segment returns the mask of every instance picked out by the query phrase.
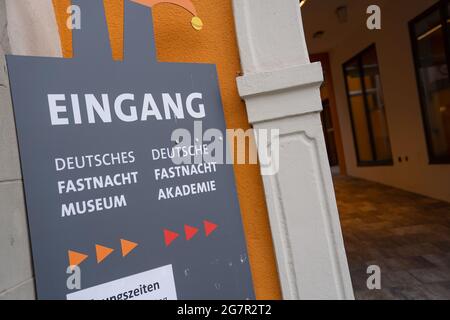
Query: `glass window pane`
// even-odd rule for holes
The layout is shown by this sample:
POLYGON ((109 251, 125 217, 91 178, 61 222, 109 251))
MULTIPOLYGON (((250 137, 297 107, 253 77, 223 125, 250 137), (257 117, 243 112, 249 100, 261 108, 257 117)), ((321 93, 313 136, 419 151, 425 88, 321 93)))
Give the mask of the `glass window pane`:
POLYGON ((438 7, 436 10, 415 23, 413 27, 413 34, 416 45, 416 65, 424 112, 425 130, 426 128, 431 159, 446 159, 450 158, 450 81, 448 71, 448 59, 447 55, 444 31, 446 20, 442 15, 438 7))
POLYGON ((359 163, 364 165, 381 163, 386 164, 390 164, 392 160, 392 156, 385 111, 383 95, 375 46, 373 46, 365 50, 352 60, 344 65, 344 70, 346 78, 353 128, 359 163))
POLYGON ((375 153, 375 159, 378 161, 384 161, 392 159, 391 149, 389 136, 384 106, 384 102, 377 57, 375 47, 373 47, 362 54, 362 64, 364 72, 364 80, 366 92, 367 108, 369 113, 370 123, 372 131, 375 153))
POLYGON ((358 151, 360 161, 373 161, 374 158, 372 154, 371 144, 370 139, 366 113, 365 111, 364 100, 362 95, 355 95, 350 98, 351 102, 351 106, 353 119, 353 124, 358 151))
POLYGON ((369 129, 367 123, 367 117, 365 109, 364 99, 362 90, 359 61, 356 59, 344 65, 345 71, 351 110, 355 139, 359 161, 373 161, 373 157, 370 140, 369 129))

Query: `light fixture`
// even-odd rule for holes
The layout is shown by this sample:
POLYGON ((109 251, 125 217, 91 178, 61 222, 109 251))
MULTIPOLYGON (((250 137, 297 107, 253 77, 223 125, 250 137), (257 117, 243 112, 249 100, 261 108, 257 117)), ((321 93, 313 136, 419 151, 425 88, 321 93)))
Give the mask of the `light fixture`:
POLYGON ((307 0, 300 0, 300 7, 301 7, 305 4, 307 0))
POLYGON ((347 6, 338 6, 335 11, 337 18, 340 23, 346 23, 348 19, 348 13, 347 6))
POLYGON ((313 34, 313 38, 315 39, 319 39, 323 37, 325 32, 322 30, 320 30, 318 31, 313 34))

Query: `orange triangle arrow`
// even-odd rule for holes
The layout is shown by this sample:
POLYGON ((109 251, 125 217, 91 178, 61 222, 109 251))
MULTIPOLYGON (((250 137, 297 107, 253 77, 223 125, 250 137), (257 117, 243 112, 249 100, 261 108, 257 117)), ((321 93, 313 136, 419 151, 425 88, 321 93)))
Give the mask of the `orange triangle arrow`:
POLYGON ((101 262, 114 251, 114 249, 103 246, 96 244, 95 247, 96 249, 97 263, 99 263, 101 262))
POLYGON ((120 239, 122 252, 122 256, 124 257, 134 249, 138 244, 134 242, 123 239, 120 239))
POLYGON ((70 250, 68 250, 69 265, 73 270, 73 267, 77 266, 83 262, 88 256, 88 255, 77 252, 70 250))

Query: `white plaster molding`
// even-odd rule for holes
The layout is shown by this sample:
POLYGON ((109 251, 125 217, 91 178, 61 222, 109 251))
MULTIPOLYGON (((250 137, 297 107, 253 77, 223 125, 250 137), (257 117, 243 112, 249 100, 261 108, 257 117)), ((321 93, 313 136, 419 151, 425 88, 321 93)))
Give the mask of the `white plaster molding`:
MULTIPOLYGON (((279 171, 273 176, 263 176, 263 180, 282 290, 284 299, 354 299, 345 252, 320 118, 321 103, 319 86, 323 79, 320 64, 309 62, 302 25, 298 0, 233 0, 237 36, 244 75, 237 79, 239 93, 245 100, 249 120, 255 129, 280 129, 280 148, 279 171)), ((270 145, 260 145, 257 147, 270 149, 270 145)))
POLYGON ((255 73, 241 76, 237 80, 240 97, 246 98, 260 94, 268 93, 275 91, 308 85, 314 85, 318 88, 323 81, 323 77, 320 62, 288 67, 284 69, 255 73))
POLYGON ((246 102, 247 114, 250 123, 254 124, 265 121, 312 112, 318 112, 322 110, 320 95, 320 86, 323 80, 323 76, 320 63, 312 63, 279 70, 258 73, 254 73, 237 78, 238 90, 241 96, 246 102), (267 95, 271 96, 270 103, 267 103, 267 95), (273 106, 284 106, 281 109, 273 106))

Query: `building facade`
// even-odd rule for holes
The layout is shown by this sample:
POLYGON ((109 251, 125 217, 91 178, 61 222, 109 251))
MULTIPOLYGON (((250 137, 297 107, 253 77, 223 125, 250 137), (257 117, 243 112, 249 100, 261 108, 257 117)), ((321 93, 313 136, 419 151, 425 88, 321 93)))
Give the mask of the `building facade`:
MULTIPOLYGON (((193 1, 206 26, 201 33, 192 33, 190 27, 179 22, 189 18, 175 6, 160 6, 153 11, 158 61, 176 62, 205 62, 217 65, 226 121, 229 128, 280 129, 280 170, 274 175, 261 177, 258 165, 235 165, 235 174, 256 296, 263 299, 353 299, 353 293, 345 253, 320 119, 321 104, 319 87, 323 79, 320 63, 310 63, 302 25, 299 4, 296 0, 285 0, 278 2, 267 0, 236 0, 234 1, 193 1)), ((0 169, 0 259, 0 298, 5 299, 31 299, 35 297, 32 266, 18 151, 4 58, 4 54, 72 57, 71 32, 66 26, 70 1, 62 0, 45 1, 21 0, 0 1, 0 25, 2 64, 0 95, 1 110, 0 169)), ((123 50, 123 1, 104 1, 114 59, 121 59, 123 50)))
POLYGON ((305 4, 303 12, 308 47, 311 54, 328 53, 331 68, 329 76, 334 84, 336 119, 341 132, 338 144, 344 145, 339 149, 348 175, 374 181, 445 201, 450 201, 449 131, 448 38, 448 1, 432 1, 347 1, 344 6, 339 0, 320 4, 314 1, 305 4), (365 25, 371 14, 366 12, 368 7, 376 3, 380 10, 381 29, 371 29, 365 25), (365 94, 357 94, 362 92, 361 78, 373 83, 366 83, 365 94), (325 31, 321 39, 313 35, 318 31, 325 31), (345 14, 344 21, 339 21, 339 9, 345 14), (366 75, 361 75, 358 69, 366 71, 366 75))

